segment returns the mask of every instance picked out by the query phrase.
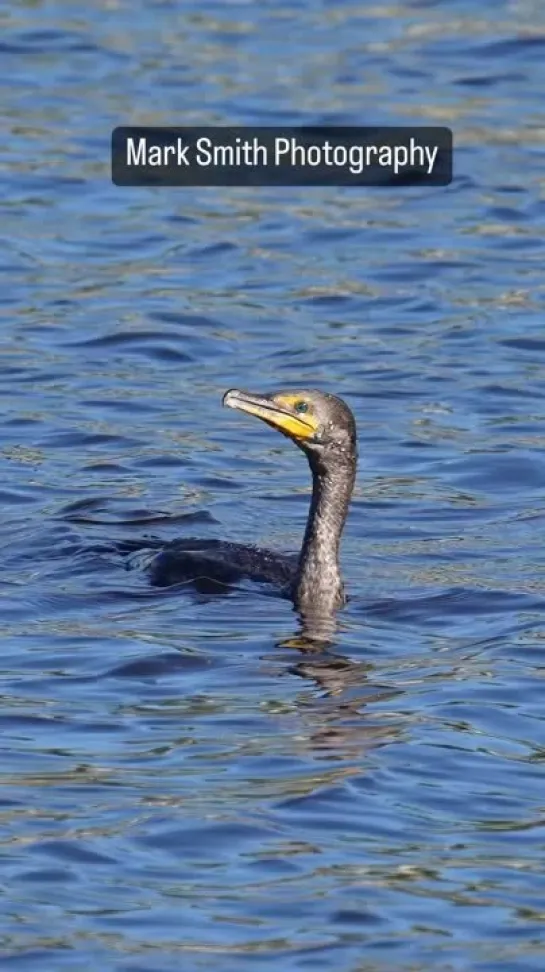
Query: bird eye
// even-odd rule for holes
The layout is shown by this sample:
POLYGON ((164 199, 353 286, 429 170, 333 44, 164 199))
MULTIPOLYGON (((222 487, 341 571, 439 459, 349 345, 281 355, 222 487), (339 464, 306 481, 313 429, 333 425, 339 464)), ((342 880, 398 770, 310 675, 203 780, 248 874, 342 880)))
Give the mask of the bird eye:
POLYGON ((294 409, 296 413, 301 414, 308 412, 308 403, 304 401, 299 401, 294 404, 294 409))

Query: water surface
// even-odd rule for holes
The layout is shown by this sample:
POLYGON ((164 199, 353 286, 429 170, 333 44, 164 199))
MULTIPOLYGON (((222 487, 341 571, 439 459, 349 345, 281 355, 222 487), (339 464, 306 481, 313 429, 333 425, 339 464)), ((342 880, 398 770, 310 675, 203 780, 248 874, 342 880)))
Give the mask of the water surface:
POLYGON ((1 829, 3 865, 0 929, 4 966, 29 970, 153 972, 187 969, 463 970, 544 968, 543 763, 545 395, 543 162, 545 15, 541 2, 400 2, 390 6, 286 0, 274 3, 52 2, 8 4, 1 44, 4 127, 0 269, 2 447, 0 453, 2 695, 1 829), (309 498, 309 476, 300 453, 266 427, 220 407, 226 387, 316 386, 345 396, 357 416, 362 461, 342 555, 351 599, 330 652, 313 653, 296 648, 297 619, 289 603, 244 584, 224 597, 150 590, 143 572, 112 550, 112 541, 188 535, 215 536, 298 549, 309 498), (458 146, 452 187, 432 190, 121 190, 109 184, 109 131, 117 124, 450 124, 458 146))

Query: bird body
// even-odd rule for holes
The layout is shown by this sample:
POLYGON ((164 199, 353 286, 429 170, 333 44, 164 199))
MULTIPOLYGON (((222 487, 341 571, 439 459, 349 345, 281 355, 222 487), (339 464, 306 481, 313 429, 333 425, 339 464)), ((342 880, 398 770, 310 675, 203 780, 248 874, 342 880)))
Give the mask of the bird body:
POLYGON ((300 556, 288 555, 228 541, 182 539, 166 544, 150 565, 152 583, 162 587, 190 579, 220 585, 234 583, 244 577, 274 584, 291 599, 302 613, 330 614, 344 603, 344 593, 339 564, 340 541, 354 485, 357 462, 357 445, 355 420, 348 406, 338 397, 313 390, 281 391, 271 395, 258 395, 233 389, 225 393, 223 403, 227 406, 258 417, 287 436, 306 454, 312 475, 312 497, 300 556))
POLYGON ((214 585, 223 586, 236 583, 248 577, 257 582, 273 584, 288 596, 298 560, 297 556, 281 553, 251 545, 216 539, 180 538, 165 544, 159 554, 155 556, 150 566, 153 584, 162 587, 190 581, 196 582, 202 587, 212 589, 214 585))

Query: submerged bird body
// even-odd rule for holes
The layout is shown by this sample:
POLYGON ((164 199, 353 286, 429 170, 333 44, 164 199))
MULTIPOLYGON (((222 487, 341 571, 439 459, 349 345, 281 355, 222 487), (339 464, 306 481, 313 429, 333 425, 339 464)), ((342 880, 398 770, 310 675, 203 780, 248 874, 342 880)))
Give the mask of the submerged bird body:
POLYGON ((330 613, 345 602, 339 564, 340 541, 354 485, 357 460, 356 428, 354 418, 348 406, 339 398, 312 390, 280 391, 268 397, 231 389, 224 395, 223 404, 258 417, 290 438, 306 454, 312 474, 312 498, 300 555, 287 555, 227 541, 182 539, 166 544, 150 565, 152 583, 163 586, 190 580, 220 585, 234 583, 244 577, 277 585, 304 612, 330 613))
POLYGON ((210 589, 236 583, 245 577, 259 582, 274 584, 289 593, 289 586, 297 566, 298 556, 292 556, 253 546, 235 542, 212 539, 181 538, 166 544, 151 564, 152 581, 157 587, 192 581, 210 589))

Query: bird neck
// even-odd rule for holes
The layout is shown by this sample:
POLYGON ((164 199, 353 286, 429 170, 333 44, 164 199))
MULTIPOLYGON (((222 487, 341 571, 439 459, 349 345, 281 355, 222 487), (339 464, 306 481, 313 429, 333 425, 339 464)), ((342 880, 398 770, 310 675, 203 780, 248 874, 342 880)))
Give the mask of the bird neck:
POLYGON ((295 579, 294 598, 296 605, 302 610, 318 611, 322 614, 328 614, 344 603, 344 595, 339 563, 339 547, 355 479, 356 467, 356 457, 343 455, 341 462, 337 456, 335 464, 323 463, 320 459, 310 454, 309 461, 313 479, 312 496, 304 538, 295 579))

